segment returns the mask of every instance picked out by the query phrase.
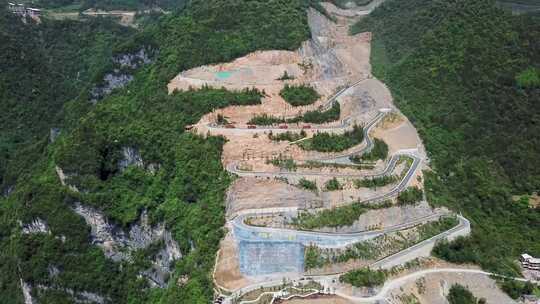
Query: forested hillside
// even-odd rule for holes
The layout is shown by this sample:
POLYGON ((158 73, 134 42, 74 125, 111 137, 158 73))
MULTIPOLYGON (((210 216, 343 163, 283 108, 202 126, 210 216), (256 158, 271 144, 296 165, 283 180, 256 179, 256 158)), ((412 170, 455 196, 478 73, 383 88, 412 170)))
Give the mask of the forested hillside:
MULTIPOLYGON (((224 140, 216 137, 204 138, 184 132, 184 126, 196 122, 203 113, 231 104, 251 104, 260 102, 260 92, 253 90, 236 92, 210 88, 167 95, 166 84, 176 73, 195 66, 229 60, 258 49, 294 49, 309 37, 306 12, 308 1, 298 0, 249 1, 245 0, 195 0, 183 11, 168 15, 135 34, 129 41, 99 40, 99 44, 120 53, 127 53, 146 47, 155 50, 154 62, 140 69, 130 84, 91 106, 87 98, 76 98, 80 92, 69 86, 63 91, 50 84, 51 94, 60 94, 61 100, 34 92, 41 102, 34 107, 19 105, 19 110, 30 118, 19 121, 19 114, 6 117, 6 129, 12 130, 35 127, 41 154, 32 161, 31 169, 19 175, 13 191, 0 200, 0 298, 7 303, 22 303, 21 280, 32 287, 32 295, 41 303, 71 303, 84 292, 99 295, 108 303, 208 303, 213 295, 211 273, 219 241, 223 235, 224 213, 223 198, 231 178, 221 167, 221 150, 224 140), (156 243, 148 248, 134 251, 131 259, 116 262, 106 257, 101 249, 91 243, 90 229, 83 218, 72 211, 79 202, 104 214, 119 229, 129 230, 145 211, 151 224, 163 223, 179 246, 182 256, 173 266, 166 288, 151 288, 147 279, 140 274, 147 270, 162 243, 156 243), (64 117, 61 136, 50 144, 46 137, 50 127, 60 120, 58 113, 64 117), (38 219, 47 225, 42 232, 23 232, 21 228, 38 219), (141 161, 123 166, 125 149, 138 152, 141 161), (69 187, 61 185, 56 167, 66 174, 69 187), (40 121, 39 116, 47 112, 47 121, 40 121)), ((41 68, 34 71, 55 75, 54 84, 73 81, 78 77, 69 73, 78 69, 65 67, 51 59, 50 63, 60 70, 41 68)), ((14 28, 9 35, 15 41, 22 41, 21 35, 45 25, 29 25, 10 18, 14 28)), ((30 69, 34 60, 20 65, 19 71, 1 71, 16 83, 18 75, 34 75, 30 69)), ((79 63, 98 66, 97 58, 108 58, 111 54, 100 53, 99 57, 79 63)), ((74 51, 80 56, 92 51, 92 47, 84 45, 74 51)), ((66 31, 86 27, 90 24, 70 23, 66 31)), ((40 82, 31 78, 27 87, 40 82)), ((53 31, 51 35, 62 35, 63 31, 53 31)), ((14 100, 2 96, 2 103, 14 100)), ((90 70, 84 77, 94 76, 90 70)), ((15 160, 13 166, 22 164, 15 160)))
POLYGON ((5 10, 5 4, 0 1, 0 86, 0 169, 0 190, 4 191, 11 186, 21 171, 36 159, 38 150, 42 149, 51 127, 61 127, 63 119, 62 108, 65 103, 75 98, 99 79, 110 64, 114 45, 118 45, 129 38, 133 31, 115 24, 107 19, 90 19, 86 22, 61 21, 52 22, 45 19, 40 25, 28 20, 26 25, 17 17, 5 10))
POLYGON ((400 109, 410 118, 419 131, 431 156, 431 165, 434 171, 427 174, 426 183, 430 200, 433 204, 449 206, 467 216, 473 224, 472 237, 454 244, 437 246, 436 254, 452 261, 478 263, 490 270, 516 274, 515 259, 523 252, 529 252, 536 256, 540 255, 538 236, 540 229, 540 210, 528 207, 526 195, 540 189, 540 107, 540 18, 526 15, 514 16, 496 6, 494 1, 484 0, 433 1, 429 0, 394 0, 386 2, 369 16, 351 28, 353 32, 372 31, 374 35, 372 58, 375 75, 388 84, 400 109))

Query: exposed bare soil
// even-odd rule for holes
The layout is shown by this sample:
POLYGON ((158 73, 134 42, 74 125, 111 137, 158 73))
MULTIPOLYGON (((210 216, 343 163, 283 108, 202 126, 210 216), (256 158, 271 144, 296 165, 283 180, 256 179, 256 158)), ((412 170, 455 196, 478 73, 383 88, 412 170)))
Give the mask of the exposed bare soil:
POLYGON ((227 201, 227 216, 230 217, 239 211, 250 209, 272 208, 287 207, 298 207, 303 208, 307 206, 320 206, 321 200, 312 192, 304 190, 274 179, 241 178, 236 180, 229 190, 227 201))
POLYGON ((252 283, 241 274, 238 262, 237 249, 236 242, 230 233, 228 233, 221 243, 220 250, 218 254, 217 262, 214 277, 219 286, 233 290, 252 283))

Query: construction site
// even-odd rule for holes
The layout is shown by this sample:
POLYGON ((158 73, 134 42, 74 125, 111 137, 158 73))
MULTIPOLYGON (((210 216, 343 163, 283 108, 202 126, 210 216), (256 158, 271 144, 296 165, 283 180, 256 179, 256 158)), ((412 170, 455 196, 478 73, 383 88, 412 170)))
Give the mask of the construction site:
POLYGON ((188 129, 202 135, 220 135, 227 138, 222 157, 223 167, 238 177, 229 189, 226 202, 227 218, 227 232, 217 256, 213 276, 221 303, 446 303, 445 294, 454 282, 473 285, 472 292, 490 303, 515 303, 495 286, 494 280, 477 268, 452 265, 428 257, 437 240, 451 240, 470 233, 470 225, 467 219, 442 208, 434 208, 421 196, 413 203, 403 203, 398 198, 402 192, 423 191, 423 171, 430 168, 423 144, 415 128, 393 103, 392 95, 384 83, 372 76, 370 62, 371 32, 349 35, 348 26, 370 12, 379 2, 375 1, 372 5, 344 10, 327 3, 323 4, 335 21, 312 9, 307 13, 312 39, 307 41, 297 51, 259 51, 226 63, 200 67, 180 72, 168 85, 169 92, 205 87, 224 88, 231 90, 256 89, 264 94, 261 105, 232 106, 209 113, 188 129), (357 288, 339 281, 340 274, 364 267, 389 270, 392 275, 383 286, 372 288, 357 288), (293 107, 282 95, 285 86, 307 86, 314 89, 319 97, 311 104, 293 107), (337 138, 348 136, 361 127, 362 139, 334 152, 314 148, 318 137, 337 138), (328 222, 331 214, 352 206, 363 209, 348 223, 328 222), (303 121, 307 113, 323 113, 333 108, 340 108, 334 120, 317 123, 303 121), (255 117, 270 118, 268 124, 254 123, 255 117), (373 152, 385 145, 384 156, 377 158, 373 152), (307 260, 318 257, 315 266, 307 260))

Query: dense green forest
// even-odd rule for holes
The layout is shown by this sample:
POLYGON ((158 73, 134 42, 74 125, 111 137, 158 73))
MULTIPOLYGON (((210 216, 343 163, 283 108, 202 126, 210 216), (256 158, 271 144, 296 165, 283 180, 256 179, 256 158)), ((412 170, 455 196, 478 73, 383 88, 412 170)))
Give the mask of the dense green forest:
MULTIPOLYGON (((246 105, 260 102, 260 92, 253 90, 238 92, 207 88, 167 94, 166 84, 176 74, 185 69, 205 64, 227 61, 258 49, 295 49, 309 37, 306 10, 309 1, 295 0, 248 1, 194 0, 182 11, 166 15, 134 33, 101 19, 97 23, 71 22, 60 23, 46 20, 40 25, 24 23, 1 10, 2 22, 8 24, 9 31, 0 30, 3 42, 0 47, 10 55, 1 54, 2 80, 2 94, 29 94, 40 101, 23 104, 21 96, 1 95, 2 108, 7 109, 18 100, 17 108, 3 117, 2 131, 29 132, 18 134, 20 141, 32 139, 37 147, 31 162, 10 157, 8 165, 27 168, 9 180, 16 188, 7 196, 0 199, 0 293, 3 303, 23 303, 19 279, 34 286, 42 284, 50 289, 33 288, 33 294, 40 303, 73 303, 69 290, 93 292, 102 295, 109 303, 208 303, 213 295, 211 272, 219 241, 223 235, 224 213, 223 198, 231 179, 221 166, 221 150, 225 139, 218 137, 203 138, 184 132, 184 126, 196 122, 205 112, 232 104, 246 105), (120 227, 129 227, 145 209, 152 223, 164 222, 179 246, 184 257, 175 263, 167 289, 149 288, 148 282, 137 275, 149 265, 142 261, 156 250, 150 249, 137 252, 133 261, 114 262, 106 258, 99 248, 90 244, 90 231, 84 220, 71 210, 75 202, 93 206, 120 227), (98 82, 110 65, 112 54, 136 51, 143 47, 155 49, 157 56, 153 63, 138 70, 131 84, 93 105, 88 102, 88 89, 94 81, 98 82), (143 165, 118 169, 124 147, 134 147, 140 154, 143 165), (59 53, 60 58, 40 56, 40 44, 18 45, 33 34, 43 46, 57 39, 64 42, 66 47, 49 47, 50 54, 59 53), (22 234, 18 222, 27 223, 37 218, 46 222, 51 234, 22 234), (58 165, 68 175, 68 182, 81 190, 76 192, 61 185, 54 169, 58 165), (61 127, 61 135, 52 144, 47 140, 50 127, 61 127), (54 27, 49 38, 42 33, 49 23, 54 27), (187 274, 187 281, 180 287, 177 280, 187 274), (63 83, 76 81, 78 74, 81 84, 63 83), (58 273, 51 275, 50 269, 59 269, 58 273), (44 78, 23 79, 34 75, 44 78), (71 55, 79 61, 67 61, 71 55), (13 65, 18 60, 27 60, 21 64, 13 65), (22 112, 28 119, 21 119, 22 112)), ((2 134, 2 146, 19 152, 18 142, 2 134)))
POLYGON ((132 30, 117 25, 107 19, 91 19, 83 23, 71 21, 50 21, 45 19, 40 25, 29 21, 25 27, 17 17, 5 10, 5 5, 0 2, 0 85, 0 160, 0 190, 5 190, 12 186, 19 174, 39 157, 39 153, 46 144, 46 137, 51 127, 61 127, 64 113, 63 106, 69 101, 76 98, 100 78, 111 64, 112 46, 120 44, 134 34, 132 30))
POLYGON ((447 246, 453 261, 477 263, 490 270, 515 275, 519 274, 516 261, 519 254, 526 252, 539 256, 540 211, 516 201, 513 197, 532 193, 540 188, 540 126, 537 121, 540 116, 540 86, 521 86, 517 81, 524 71, 540 68, 540 18, 530 15, 514 15, 497 7, 494 1, 485 0, 471 1, 465 0, 447 1, 414 0, 410 1, 386 1, 368 17, 351 28, 352 33, 368 30, 374 33, 372 62, 375 75, 389 85, 398 106, 417 128, 427 148, 434 171, 426 174, 426 188, 429 201, 437 205, 445 205, 463 213, 472 222, 472 235, 457 246, 447 246))
POLYGON ((48 9, 54 9, 60 11, 83 11, 87 9, 110 10, 140 10, 155 9, 159 8, 165 10, 183 9, 189 0, 37 0, 27 1, 23 0, 18 2, 27 3, 33 7, 36 7, 48 9))

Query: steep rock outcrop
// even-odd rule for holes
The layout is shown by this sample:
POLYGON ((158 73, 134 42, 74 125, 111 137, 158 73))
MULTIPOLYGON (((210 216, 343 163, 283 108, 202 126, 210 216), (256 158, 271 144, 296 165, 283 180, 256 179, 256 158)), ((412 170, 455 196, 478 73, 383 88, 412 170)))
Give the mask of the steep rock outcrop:
POLYGON ((174 261, 180 259, 182 255, 178 244, 172 237, 171 233, 165 229, 165 225, 161 223, 153 226, 149 224, 148 215, 144 211, 138 222, 134 223, 128 228, 127 232, 108 220, 101 212, 93 208, 76 203, 74 207, 74 211, 85 219, 86 223, 91 227, 91 232, 92 242, 101 248, 107 257, 115 261, 129 260, 133 251, 146 248, 152 244, 157 242, 162 241, 164 245, 154 256, 151 268, 141 273, 141 275, 147 278, 152 286, 161 287, 165 286, 172 270, 171 266, 174 261))
POLYGON ((113 90, 122 88, 132 81, 134 70, 142 66, 152 62, 151 57, 152 50, 149 51, 143 48, 134 53, 122 54, 114 57, 112 60, 116 68, 114 68, 112 72, 105 74, 101 85, 95 87, 90 90, 91 102, 95 104, 101 99, 110 94, 113 90))
POLYGON ((129 54, 125 54, 119 55, 113 58, 113 62, 119 65, 124 68, 127 67, 133 69, 135 69, 152 62, 150 53, 145 48, 141 48, 140 50, 134 53, 129 54))
POLYGON ((133 165, 140 168, 144 167, 144 164, 141 156, 138 149, 134 147, 123 147, 122 150, 122 156, 123 156, 118 165, 120 171, 123 172, 128 166, 133 165))
POLYGON ((24 224, 21 222, 19 223, 22 229, 22 233, 25 234, 31 234, 42 233, 51 234, 51 232, 48 226, 45 221, 39 218, 35 218, 32 222, 24 224))
POLYGON ((315 10, 310 9, 308 12, 308 21, 311 32, 311 39, 303 43, 303 44, 299 51, 302 56, 310 58, 314 68, 322 79, 331 79, 340 76, 344 73, 345 69, 342 62, 339 59, 336 53, 336 49, 333 40, 329 38, 335 34, 331 32, 332 26, 328 23, 332 22, 315 10))

